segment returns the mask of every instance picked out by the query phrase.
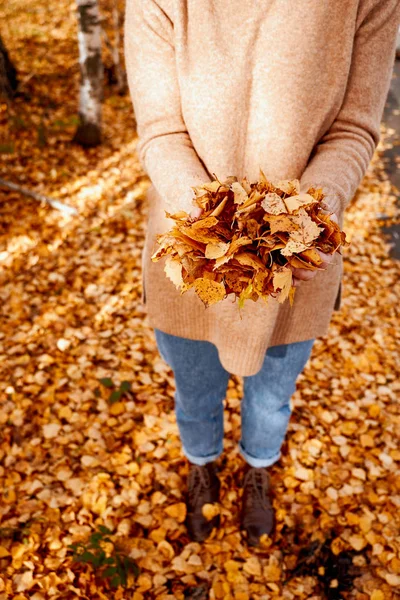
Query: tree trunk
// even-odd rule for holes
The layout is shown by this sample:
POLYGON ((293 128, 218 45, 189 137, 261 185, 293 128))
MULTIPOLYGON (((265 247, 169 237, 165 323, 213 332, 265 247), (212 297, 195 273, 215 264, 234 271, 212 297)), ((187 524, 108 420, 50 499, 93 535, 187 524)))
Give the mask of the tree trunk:
POLYGON ((95 146, 101 142, 101 103, 103 95, 103 66, 101 54, 101 27, 97 0, 76 0, 78 11, 78 36, 80 71, 81 75, 80 82, 79 113, 80 123, 74 137, 74 141, 84 146, 95 146))
POLYGON ((11 60, 9 56, 6 48, 0 35, 0 95, 4 95, 6 98, 11 99, 14 95, 17 89, 18 85, 17 71, 11 60))
POLYGON ((114 0, 113 9, 113 21, 115 33, 114 45, 113 50, 113 58, 114 66, 116 73, 117 86, 119 94, 122 95, 127 91, 127 83, 125 75, 120 60, 119 50, 120 42, 120 17, 118 7, 118 0, 114 0))

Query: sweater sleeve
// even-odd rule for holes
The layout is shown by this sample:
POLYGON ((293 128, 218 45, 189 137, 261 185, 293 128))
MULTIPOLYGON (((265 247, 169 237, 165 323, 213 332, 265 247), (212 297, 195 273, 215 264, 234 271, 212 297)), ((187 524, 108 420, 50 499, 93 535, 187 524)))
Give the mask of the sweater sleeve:
POLYGON ((127 0, 124 29, 124 49, 128 83, 136 119, 138 139, 137 150, 139 161, 155 187, 165 201, 165 210, 179 210, 179 199, 183 196, 195 196, 190 187, 211 180, 194 147, 182 116, 179 85, 176 71, 173 26, 171 19, 155 0, 127 0))
POLYGON ((336 119, 314 148, 309 161, 301 177, 302 190, 310 186, 322 187, 326 192, 326 201, 332 211, 343 212, 350 202, 366 172, 369 164, 380 138, 380 125, 392 75, 396 43, 396 37, 400 20, 400 0, 366 0, 360 3, 349 76, 344 100, 336 119))

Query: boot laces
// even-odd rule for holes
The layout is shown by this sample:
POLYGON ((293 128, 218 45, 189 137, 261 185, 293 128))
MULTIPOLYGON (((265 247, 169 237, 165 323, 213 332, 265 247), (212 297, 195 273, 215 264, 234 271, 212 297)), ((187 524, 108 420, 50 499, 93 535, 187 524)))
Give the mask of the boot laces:
POLYGON ((250 495, 252 499, 254 508, 260 508, 265 509, 270 506, 270 501, 268 493, 269 481, 269 475, 264 468, 255 468, 253 467, 246 473, 244 481, 244 488, 250 495))
POLYGON ((188 491, 189 499, 192 503, 197 499, 200 493, 205 489, 211 488, 211 482, 209 473, 208 469, 202 466, 196 465, 192 465, 190 471, 188 481, 188 491))

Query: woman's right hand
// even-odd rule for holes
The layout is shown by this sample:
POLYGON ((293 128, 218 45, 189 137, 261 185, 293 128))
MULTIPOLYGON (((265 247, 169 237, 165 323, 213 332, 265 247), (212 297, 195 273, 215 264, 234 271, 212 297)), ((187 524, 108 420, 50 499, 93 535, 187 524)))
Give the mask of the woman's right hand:
POLYGON ((189 214, 191 218, 198 218, 202 214, 203 210, 201 207, 198 207, 193 204, 194 192, 190 189, 180 197, 177 208, 177 211, 182 210, 189 214))

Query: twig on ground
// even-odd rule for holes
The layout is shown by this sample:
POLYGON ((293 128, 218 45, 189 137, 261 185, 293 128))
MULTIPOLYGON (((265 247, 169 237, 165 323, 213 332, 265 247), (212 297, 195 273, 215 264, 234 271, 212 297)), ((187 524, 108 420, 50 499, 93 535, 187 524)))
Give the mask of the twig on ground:
POLYGON ((77 209, 68 205, 67 205, 60 201, 52 199, 40 193, 22 187, 16 184, 7 181, 0 178, 0 185, 14 191, 16 191, 35 200, 49 204, 53 208, 65 214, 71 215, 77 215, 78 213, 77 209))

